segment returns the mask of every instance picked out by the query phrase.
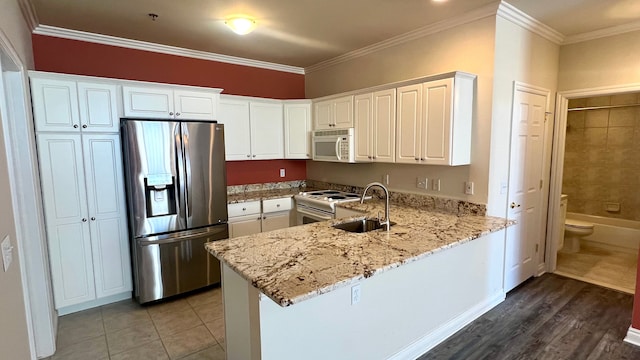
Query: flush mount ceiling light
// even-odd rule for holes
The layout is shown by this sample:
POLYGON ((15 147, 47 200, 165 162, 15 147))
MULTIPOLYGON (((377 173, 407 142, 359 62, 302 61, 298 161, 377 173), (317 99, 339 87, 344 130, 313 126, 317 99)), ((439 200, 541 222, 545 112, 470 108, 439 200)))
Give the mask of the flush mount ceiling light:
POLYGON ((255 20, 245 17, 233 17, 225 20, 225 24, 233 31, 237 34, 241 35, 245 35, 251 32, 255 29, 256 25, 255 20))

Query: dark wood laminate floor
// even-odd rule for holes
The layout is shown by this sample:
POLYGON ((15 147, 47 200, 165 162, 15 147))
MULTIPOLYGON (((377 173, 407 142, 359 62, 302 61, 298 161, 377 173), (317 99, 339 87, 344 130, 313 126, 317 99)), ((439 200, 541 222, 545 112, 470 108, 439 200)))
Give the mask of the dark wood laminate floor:
POLYGON ((631 320, 633 296, 613 290, 552 274, 546 274, 538 278, 531 279, 509 293, 505 301, 455 334, 444 342, 419 358, 419 360, 444 359, 489 359, 493 360, 510 359, 575 359, 579 360, 640 359, 640 348, 623 342, 631 320))

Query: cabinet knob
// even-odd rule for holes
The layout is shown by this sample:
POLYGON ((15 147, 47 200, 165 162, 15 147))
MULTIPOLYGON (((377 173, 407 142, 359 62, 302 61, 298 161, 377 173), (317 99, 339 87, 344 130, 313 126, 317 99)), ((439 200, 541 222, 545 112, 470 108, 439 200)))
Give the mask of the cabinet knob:
POLYGON ((180 113, 178 112, 176 112, 176 116, 180 116, 180 113))
POLYGON ((247 153, 247 158, 250 158, 252 156, 248 154, 247 153))
POLYGON ((81 222, 82 221, 83 222, 87 222, 87 219, 86 218, 82 218, 81 222))
POLYGON ((86 130, 87 126, 85 123, 83 126, 82 124, 82 128, 85 128, 86 130))
POLYGON ((254 154, 253 157, 254 158, 257 156, 254 154))
POLYGON ((421 160, 417 157, 413 158, 417 161, 421 160))
POLYGON ((425 158, 422 158, 419 160, 424 161, 425 161, 425 158))
POLYGON ((266 217, 262 217, 263 220, 267 218, 266 217))
POLYGON ((247 209, 246 208, 242 208, 242 211, 246 211, 247 209))
POLYGON ((512 202, 510 206, 512 209, 517 208, 515 207, 519 207, 522 205, 518 204, 514 203, 516 202, 512 202))
POLYGON ((374 156, 372 156, 372 159, 376 159, 376 157, 374 156))
POLYGON ((369 158, 367 159, 372 159, 372 157, 370 156, 366 156, 369 158))
POLYGON ((276 204, 277 207, 280 207, 280 204, 276 204))
POLYGON ((76 124, 73 125, 74 128, 78 128, 78 125, 76 124))
POLYGON ((97 219, 95 217, 91 217, 91 220, 94 221, 97 219))
POLYGON ((175 114, 173 112, 169 112, 169 115, 172 116, 175 114))

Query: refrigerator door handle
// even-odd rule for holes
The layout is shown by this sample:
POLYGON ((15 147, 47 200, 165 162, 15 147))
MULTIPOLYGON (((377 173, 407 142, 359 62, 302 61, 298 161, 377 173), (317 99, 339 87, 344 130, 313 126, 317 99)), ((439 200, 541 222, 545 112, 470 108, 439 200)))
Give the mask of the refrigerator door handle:
POLYGON ((182 126, 182 133, 184 153, 184 163, 186 184, 185 188, 186 216, 187 226, 190 227, 192 226, 192 211, 191 207, 192 201, 192 193, 191 170, 191 161, 189 147, 190 136, 187 125, 183 123, 182 126))
POLYGON ((184 158, 181 125, 175 127, 174 138, 174 142, 176 157, 177 173, 178 197, 177 195, 176 205, 178 209, 178 221, 184 229, 186 226, 186 192, 185 185, 186 183, 184 167, 184 158))
POLYGON ((224 224, 222 224, 202 229, 185 231, 182 232, 158 235, 141 238, 136 238, 137 245, 144 246, 162 244, 181 242, 196 238, 208 237, 212 238, 211 241, 221 240, 227 238, 228 238, 228 225, 224 224))

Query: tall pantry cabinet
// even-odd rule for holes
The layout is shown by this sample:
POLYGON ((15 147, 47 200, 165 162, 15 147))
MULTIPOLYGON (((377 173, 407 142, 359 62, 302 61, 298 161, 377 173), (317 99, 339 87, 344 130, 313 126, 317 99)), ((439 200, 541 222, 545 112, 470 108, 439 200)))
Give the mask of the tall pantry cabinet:
POLYGON ((94 84, 68 80, 31 77, 32 97, 44 207, 52 276, 55 305, 60 315, 131 297, 132 286, 119 134, 118 87, 112 84, 94 84))

